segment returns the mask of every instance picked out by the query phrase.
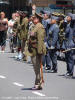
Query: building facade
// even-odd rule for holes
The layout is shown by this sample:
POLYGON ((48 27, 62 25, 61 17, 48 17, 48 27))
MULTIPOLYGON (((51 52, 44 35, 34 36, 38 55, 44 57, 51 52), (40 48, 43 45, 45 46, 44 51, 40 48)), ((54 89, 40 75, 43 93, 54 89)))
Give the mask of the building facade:
POLYGON ((56 2, 56 0, 32 0, 33 4, 34 4, 39 7, 39 6, 44 7, 46 7, 50 4, 55 4, 56 2))
POLYGON ((42 7, 48 7, 48 5, 60 3, 63 4, 67 4, 69 1, 73 3, 73 5, 75 0, 32 0, 32 3, 35 4, 37 5, 35 6, 42 7))
MULTIPOLYGON (((8 16, 12 14, 11 13, 16 11, 17 10, 28 10, 31 14, 31 9, 30 8, 32 7, 29 7, 29 4, 33 4, 32 5, 34 4, 38 7, 48 7, 50 5, 62 4, 66 4, 67 5, 69 1, 73 3, 75 6, 75 0, 0 0, 0 12, 3 11, 7 13, 8 17, 10 17, 8 16), (8 15, 8 13, 9 13, 9 14, 8 15)), ((71 3, 70 2, 70 4, 71 4, 71 3)))

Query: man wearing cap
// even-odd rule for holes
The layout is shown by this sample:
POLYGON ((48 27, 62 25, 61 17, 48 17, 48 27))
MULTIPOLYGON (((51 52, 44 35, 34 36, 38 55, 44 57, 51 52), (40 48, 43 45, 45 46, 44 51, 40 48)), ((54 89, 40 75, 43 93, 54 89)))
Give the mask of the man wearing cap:
POLYGON ((42 79, 40 70, 42 61, 42 55, 45 54, 46 54, 46 49, 44 43, 45 33, 46 35, 45 30, 43 26, 41 23, 42 17, 38 14, 36 14, 34 20, 33 18, 33 22, 35 26, 31 32, 30 33, 29 48, 29 52, 33 53, 32 54, 31 58, 32 60, 33 65, 35 74, 36 75, 35 84, 35 86, 31 89, 34 90, 41 90, 42 88, 41 84, 42 86, 42 79))
MULTIPOLYGON (((42 23, 44 27, 46 32, 45 43, 47 45, 48 45, 48 41, 49 33, 50 22, 51 18, 50 19, 51 15, 50 12, 46 11, 42 11, 43 14, 44 12, 44 14, 43 18, 42 23)), ((43 56, 43 65, 45 70, 50 70, 51 68, 51 63, 49 54, 48 49, 45 56, 43 56)))
POLYGON ((66 50, 67 50, 65 53, 66 62, 67 66, 67 71, 66 76, 72 77, 73 76, 74 68, 74 59, 73 58, 74 50, 67 51, 70 49, 74 47, 73 36, 73 31, 74 33, 73 28, 71 23, 72 21, 72 14, 69 14, 66 18, 66 23, 67 25, 65 31, 65 37, 64 46, 61 46, 66 50))
POLYGON ((59 29, 58 24, 57 26, 56 22, 58 19, 58 17, 52 16, 51 21, 50 25, 51 24, 49 31, 49 39, 50 39, 49 43, 50 41, 49 46, 50 46, 49 51, 50 58, 52 62, 52 70, 51 68, 50 72, 55 73, 57 73, 57 52, 56 54, 57 48, 57 43, 58 39, 59 29))

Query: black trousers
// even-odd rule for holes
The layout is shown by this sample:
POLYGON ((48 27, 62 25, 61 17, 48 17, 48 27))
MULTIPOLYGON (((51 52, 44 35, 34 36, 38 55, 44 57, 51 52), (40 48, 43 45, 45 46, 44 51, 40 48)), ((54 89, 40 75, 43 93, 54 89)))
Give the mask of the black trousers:
POLYGON ((0 31, 0 46, 5 46, 6 44, 6 31, 0 31))

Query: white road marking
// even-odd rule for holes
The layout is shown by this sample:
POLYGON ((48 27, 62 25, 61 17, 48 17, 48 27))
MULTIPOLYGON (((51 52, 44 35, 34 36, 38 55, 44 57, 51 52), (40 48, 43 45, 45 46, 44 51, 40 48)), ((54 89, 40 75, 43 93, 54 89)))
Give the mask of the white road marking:
POLYGON ((31 93, 35 94, 39 96, 42 96, 43 97, 47 95, 40 93, 36 91, 35 91, 31 93))
POLYGON ((13 84, 20 87, 23 87, 25 85, 15 82, 13 84))
POLYGON ((60 100, 59 97, 49 97, 50 100, 60 100))
POLYGON ((5 79, 7 77, 0 75, 1 80, 2 79, 5 79))

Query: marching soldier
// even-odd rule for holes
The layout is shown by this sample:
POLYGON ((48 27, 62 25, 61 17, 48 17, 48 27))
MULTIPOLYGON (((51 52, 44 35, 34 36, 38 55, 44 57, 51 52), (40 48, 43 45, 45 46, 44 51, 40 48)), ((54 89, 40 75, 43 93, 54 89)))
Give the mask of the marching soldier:
POLYGON ((74 66, 74 59, 73 58, 74 50, 72 50, 68 51, 68 50, 73 48, 74 47, 73 36, 73 28, 71 26, 72 16, 68 15, 66 18, 66 21, 67 25, 65 31, 65 39, 63 47, 66 51, 67 49, 67 52, 65 52, 65 55, 67 67, 67 71, 66 76, 72 77, 73 76, 74 66))
POLYGON ((23 58, 23 54, 26 41, 27 40, 28 30, 27 25, 28 27, 28 20, 27 16, 28 12, 26 11, 21 11, 19 12, 20 18, 19 23, 17 29, 18 42, 19 40, 18 44, 19 42, 19 49, 20 47, 19 54, 18 58, 19 60, 23 58))
POLYGON ((49 40, 50 38, 49 44, 50 48, 49 49, 49 53, 52 64, 52 70, 51 68, 50 72, 55 73, 57 73, 57 53, 56 52, 58 47, 57 46, 58 37, 59 31, 59 27, 56 23, 58 19, 58 17, 56 17, 52 16, 51 21, 50 25, 51 24, 49 31, 49 40))
POLYGON ((21 49, 21 43, 19 37, 18 39, 18 34, 19 32, 18 27, 20 24, 20 14, 19 13, 21 12, 17 11, 15 14, 16 18, 15 17, 15 22, 13 28, 13 33, 14 35, 17 39, 17 47, 18 55, 14 57, 18 58, 19 57, 19 53, 21 49))
MULTIPOLYGON (((46 37, 45 37, 45 44, 48 44, 48 37, 49 37, 49 27, 50 27, 50 20, 52 19, 50 17, 51 17, 51 15, 50 12, 47 11, 43 11, 44 14, 44 16, 42 21, 42 23, 44 27, 46 32, 46 37)), ((43 56, 43 65, 45 70, 50 70, 51 69, 51 61, 50 61, 50 56, 49 56, 49 53, 47 49, 46 55, 45 56, 43 56), (46 64, 46 65, 45 65, 46 64), (45 66, 46 66, 46 67, 45 66)))
POLYGON ((36 77, 35 82, 35 86, 31 89, 34 90, 41 90, 42 89, 42 85, 41 87, 43 80, 42 71, 42 69, 40 73, 40 70, 42 66, 42 55, 45 54, 46 54, 46 49, 44 43, 45 34, 45 30, 42 24, 41 23, 42 17, 38 14, 36 14, 34 19, 33 20, 33 24, 34 22, 35 26, 31 32, 30 34, 31 36, 30 35, 29 46, 29 52, 33 54, 32 55, 31 57, 34 68, 34 70, 36 77))
MULTIPOLYGON (((28 21, 28 35, 25 47, 24 53, 22 53, 26 56, 27 60, 27 63, 31 63, 31 56, 30 58, 31 54, 28 50, 28 45, 30 37, 30 33, 33 29, 35 25, 34 26, 33 19, 35 16, 31 15, 30 14, 28 21)), ((24 60, 24 59, 23 58, 23 60, 24 60)))
POLYGON ((21 14, 21 19, 20 17, 21 22, 19 27, 20 31, 20 33, 18 33, 19 39, 20 39, 22 44, 21 43, 22 47, 21 49, 23 50, 21 50, 23 54, 24 51, 25 43, 27 39, 28 31, 28 27, 27 29, 28 24, 28 20, 27 16, 28 12, 27 11, 23 11, 21 14))

